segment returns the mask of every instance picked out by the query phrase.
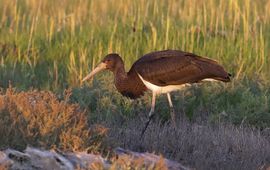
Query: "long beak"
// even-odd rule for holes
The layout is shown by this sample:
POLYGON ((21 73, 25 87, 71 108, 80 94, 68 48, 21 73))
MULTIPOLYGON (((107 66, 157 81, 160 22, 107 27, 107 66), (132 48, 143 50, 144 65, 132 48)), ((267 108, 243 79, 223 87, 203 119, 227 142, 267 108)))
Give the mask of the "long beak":
POLYGON ((83 78, 82 82, 83 82, 93 77, 94 75, 103 70, 106 69, 106 64, 102 62, 96 67, 96 68, 85 77, 83 78))

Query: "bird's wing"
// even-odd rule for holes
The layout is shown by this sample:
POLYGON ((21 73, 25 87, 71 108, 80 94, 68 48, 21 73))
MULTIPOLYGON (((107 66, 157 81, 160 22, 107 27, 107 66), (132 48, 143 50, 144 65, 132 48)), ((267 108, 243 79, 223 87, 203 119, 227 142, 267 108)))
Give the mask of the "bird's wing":
POLYGON ((139 74, 147 81, 151 83, 159 86, 174 85, 178 85, 188 83, 193 83, 198 82, 205 78, 228 77, 228 74, 217 62, 207 58, 200 57, 196 55, 191 53, 187 53, 180 51, 170 50, 165 51, 161 51, 153 53, 148 54, 144 56, 136 62, 134 64, 130 70, 134 69, 139 74))

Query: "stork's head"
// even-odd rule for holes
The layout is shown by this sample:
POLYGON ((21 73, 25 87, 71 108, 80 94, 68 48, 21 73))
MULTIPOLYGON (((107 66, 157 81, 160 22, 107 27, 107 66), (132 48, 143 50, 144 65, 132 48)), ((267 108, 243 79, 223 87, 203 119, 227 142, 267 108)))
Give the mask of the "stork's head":
POLYGON ((96 74, 99 72, 103 71, 104 70, 109 70, 113 72, 115 72, 115 70, 123 65, 123 61, 119 55, 115 53, 111 53, 111 54, 106 55, 102 61, 94 68, 92 72, 91 72, 82 80, 83 82, 91 78, 96 74))

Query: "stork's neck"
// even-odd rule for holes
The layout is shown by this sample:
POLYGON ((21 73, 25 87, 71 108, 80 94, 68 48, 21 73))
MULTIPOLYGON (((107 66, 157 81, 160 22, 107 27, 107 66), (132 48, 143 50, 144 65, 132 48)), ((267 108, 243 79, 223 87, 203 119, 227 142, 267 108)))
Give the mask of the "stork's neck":
POLYGON ((114 82, 117 89, 121 94, 126 95, 127 93, 131 93, 132 87, 132 81, 129 77, 125 70, 124 65, 123 63, 121 66, 116 67, 116 69, 114 71, 114 82))
POLYGON ((127 74, 125 70, 124 65, 122 62, 120 65, 119 63, 113 72, 115 77, 115 82, 116 80, 115 84, 117 81, 126 81, 127 77, 127 74))
POLYGON ((142 95, 146 89, 145 85, 143 83, 137 75, 137 73, 132 72, 130 75, 130 71, 127 73, 124 68, 124 64, 120 65, 122 66, 116 67, 116 69, 114 71, 114 75, 115 85, 117 89, 121 94, 125 96, 133 99, 137 98, 142 95))

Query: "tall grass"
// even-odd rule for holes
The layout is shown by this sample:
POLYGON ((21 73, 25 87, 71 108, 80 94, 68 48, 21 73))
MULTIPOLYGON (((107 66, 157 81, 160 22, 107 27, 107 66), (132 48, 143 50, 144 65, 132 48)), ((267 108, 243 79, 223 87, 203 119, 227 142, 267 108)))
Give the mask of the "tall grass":
MULTIPOLYGON (((211 94, 217 88, 209 84, 210 90, 205 88, 200 93, 197 89, 193 92, 199 99, 187 95, 179 108, 185 106, 185 112, 191 115, 194 111, 206 108, 213 113, 228 112, 238 124, 244 120, 250 122, 261 123, 266 127, 269 121, 268 116, 269 110, 268 105, 270 101, 268 84, 269 86, 270 56, 270 41, 270 0, 261 1, 243 0, 203 0, 199 1, 193 0, 188 1, 182 0, 106 0, 102 2, 95 0, 89 1, 61 0, 32 0, 16 1, 0 0, 0 86, 8 87, 9 83, 21 89, 36 88, 60 91, 68 87, 81 87, 81 80, 107 53, 116 52, 123 56, 127 70, 137 58, 148 52, 165 49, 179 49, 192 52, 215 59, 224 65, 226 69, 234 75, 233 82, 226 86, 226 92, 211 94)), ((118 110, 124 108, 124 112, 131 112, 135 108, 126 100, 120 100, 118 95, 113 98, 101 96, 100 104, 94 105, 94 109, 99 105, 104 105, 102 111, 111 114, 112 110, 106 109, 106 105, 113 105, 110 100, 116 101, 118 110)), ((110 87, 106 84, 103 88, 108 91, 110 87)), ((93 101, 91 97, 91 101, 87 101, 93 106, 93 101)), ((86 102, 78 99, 82 104, 86 102)))
MULTIPOLYGON (((115 112, 129 115, 140 112, 149 102, 149 98, 145 97, 142 102, 138 101, 140 108, 136 105, 114 93, 112 78, 99 77, 100 83, 92 83, 91 92, 86 92, 87 87, 80 89, 82 79, 107 53, 117 52, 124 58, 127 71, 134 61, 144 54, 155 50, 176 49, 192 52, 218 60, 227 70, 233 74, 233 82, 223 86, 208 84, 200 89, 187 90, 184 95, 176 95, 175 99, 180 102, 176 106, 179 112, 183 112, 190 116, 207 112, 211 120, 220 120, 220 112, 230 116, 226 118, 236 123, 247 122, 251 124, 269 127, 269 110, 270 96, 269 92, 270 50, 270 0, 261 1, 243 0, 203 0, 199 1, 193 0, 106 0, 102 2, 95 0, 76 1, 72 0, 31 0, 15 1, 0 0, 0 86, 6 88, 10 83, 20 89, 28 89, 32 87, 40 89, 47 89, 60 92, 69 87, 74 87, 75 101, 97 114, 104 114, 111 117, 115 112), (96 88, 102 88, 99 92, 96 88)), ((158 111, 164 116, 168 118, 167 113, 163 115, 162 110, 158 111)))
POLYGON ((265 80, 269 75, 269 43, 270 35, 269 31, 270 25, 270 1, 232 0, 207 0, 197 1, 173 0, 169 1, 145 0, 107 0, 102 2, 95 0, 77 1, 73 0, 55 1, 51 0, 41 1, 32 0, 16 1, 0 0, 0 43, 6 47, 2 48, 1 59, 1 86, 7 86, 9 80, 16 85, 26 88, 31 86, 56 90, 68 86, 78 86, 83 76, 106 54, 110 52, 116 52, 123 55, 127 70, 137 58, 150 51, 166 49, 179 49, 192 52, 219 60, 230 72, 234 73, 236 80, 246 77, 253 78, 258 76, 265 80), (17 49, 12 51, 11 47, 17 49))

